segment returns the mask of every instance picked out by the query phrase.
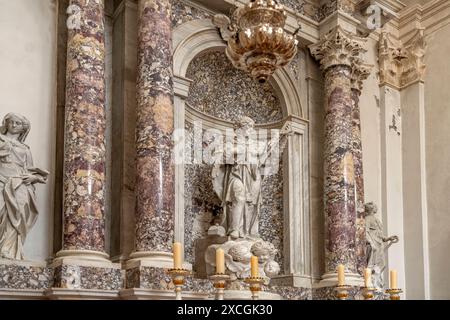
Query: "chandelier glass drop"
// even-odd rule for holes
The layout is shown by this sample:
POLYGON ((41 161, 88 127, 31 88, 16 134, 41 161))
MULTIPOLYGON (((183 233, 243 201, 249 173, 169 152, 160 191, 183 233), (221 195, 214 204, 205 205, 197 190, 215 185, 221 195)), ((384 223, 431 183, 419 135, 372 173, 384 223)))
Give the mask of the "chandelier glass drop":
POLYGON ((243 7, 235 10, 232 16, 232 20, 223 15, 216 15, 213 20, 213 23, 220 28, 223 39, 228 43, 226 50, 226 54, 234 66, 239 69, 249 72, 253 78, 257 79, 260 83, 264 83, 277 69, 286 65, 291 61, 296 54, 298 42, 296 39, 296 34, 292 35, 287 33, 284 29, 287 15, 282 5, 275 0, 250 0, 250 2, 243 7))

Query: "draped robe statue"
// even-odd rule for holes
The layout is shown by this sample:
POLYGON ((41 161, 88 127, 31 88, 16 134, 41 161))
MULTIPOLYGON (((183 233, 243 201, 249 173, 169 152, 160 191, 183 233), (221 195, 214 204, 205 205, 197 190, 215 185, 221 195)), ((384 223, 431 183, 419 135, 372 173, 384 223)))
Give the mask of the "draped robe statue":
MULTIPOLYGON (((227 235, 234 239, 241 238, 246 238, 259 239, 259 228, 258 230, 263 168, 271 155, 278 150, 277 148, 283 149, 287 141, 286 136, 289 132, 282 130, 282 136, 281 141, 258 143, 254 129, 254 122, 251 118, 243 117, 236 124, 236 135, 238 138, 237 147, 234 142, 227 145, 227 150, 233 150, 232 154, 234 161, 226 161, 226 163, 216 163, 213 169, 212 175, 214 190, 222 202, 223 212, 221 224, 225 228, 227 235), (244 143, 239 143, 239 137, 243 139, 244 143), (240 162, 239 159, 246 159, 240 162)), ((224 150, 217 148, 216 153, 222 154, 224 150)))
POLYGON ((27 235, 35 223, 38 215, 35 194, 35 183, 46 183, 48 172, 34 167, 31 153, 29 147, 24 144, 25 139, 30 130, 30 123, 25 117, 12 113, 6 115, 0 128, 0 258, 17 259, 24 259, 23 250, 23 246, 27 235))
POLYGON ((374 203, 370 202, 370 203, 365 204, 366 239, 367 243, 366 247, 368 268, 372 269, 372 281, 375 287, 379 288, 383 288, 384 284, 383 273, 386 266, 386 261, 385 257, 386 251, 393 243, 397 243, 399 241, 398 236, 384 237, 383 226, 380 220, 376 216, 377 208, 374 203))

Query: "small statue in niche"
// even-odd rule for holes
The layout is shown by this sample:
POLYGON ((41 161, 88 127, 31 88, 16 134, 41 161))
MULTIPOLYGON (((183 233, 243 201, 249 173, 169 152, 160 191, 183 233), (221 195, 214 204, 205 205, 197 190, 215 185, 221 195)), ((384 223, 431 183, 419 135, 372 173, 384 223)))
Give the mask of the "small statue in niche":
POLYGON ((0 131, 0 258, 17 259, 24 260, 23 247, 26 237, 35 223, 38 215, 38 211, 36 202, 35 187, 36 182, 45 184, 47 181, 48 172, 44 170, 34 167, 31 152, 29 148, 24 142, 31 128, 30 123, 26 118, 18 114, 10 113, 4 117, 0 131))
MULTIPOLYGON (((234 239, 242 238, 255 239, 259 239, 259 232, 258 227, 261 196, 261 191, 263 171, 263 167, 267 165, 267 161, 274 151, 283 150, 287 141, 286 136, 293 134, 289 124, 281 130, 281 139, 273 144, 273 140, 267 143, 261 143, 256 140, 256 133, 254 129, 255 122, 250 117, 242 117, 235 125, 236 141, 228 142, 227 149, 232 151, 225 164, 221 163, 215 163, 212 173, 213 184, 214 190, 222 203, 223 212, 220 223, 225 229, 227 235, 234 239), (244 153, 245 161, 239 161, 244 153), (239 143, 239 141, 245 141, 245 143, 239 143)), ((219 147, 213 153, 222 155, 224 150, 219 147)), ((214 228, 218 228, 218 220, 216 219, 214 228)))
POLYGON ((384 284, 383 273, 385 269, 386 265, 385 252, 391 245, 398 242, 399 240, 398 236, 385 237, 383 231, 383 225, 376 215, 377 211, 377 206, 372 202, 365 204, 365 214, 366 236, 366 242, 367 262, 368 268, 372 268, 372 281, 374 286, 378 288, 383 288, 384 284))

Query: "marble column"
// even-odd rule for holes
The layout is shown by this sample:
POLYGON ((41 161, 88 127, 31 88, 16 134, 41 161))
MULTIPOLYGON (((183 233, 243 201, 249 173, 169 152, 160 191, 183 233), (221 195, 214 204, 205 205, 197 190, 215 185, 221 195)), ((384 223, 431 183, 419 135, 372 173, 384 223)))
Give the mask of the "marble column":
POLYGON ((171 4, 169 0, 138 0, 138 68, 137 91, 136 156, 136 225, 135 252, 129 257, 134 258, 150 258, 171 263, 171 251, 174 234, 175 192, 175 167, 172 160, 173 144, 172 138, 174 127, 173 87, 173 69, 171 23, 171 4))
POLYGON ((364 213, 364 185, 363 162, 360 110, 359 100, 361 93, 364 80, 369 76, 370 72, 371 66, 359 63, 358 63, 353 66, 352 72, 351 85, 352 111, 352 149, 354 165, 355 183, 355 198, 356 220, 356 248, 357 270, 359 274, 363 275, 363 271, 367 267, 366 246, 366 235, 364 213))
POLYGON ((355 63, 360 61, 359 55, 365 51, 363 47, 364 39, 355 36, 345 31, 338 26, 323 37, 319 43, 311 46, 312 54, 321 64, 325 79, 325 132, 324 155, 324 203, 325 225, 325 273, 322 278, 324 283, 335 284, 337 279, 336 270, 338 264, 345 265, 348 284, 359 284, 361 280, 357 269, 357 218, 355 200, 356 185, 355 174, 355 164, 353 150, 354 138, 353 134, 352 85, 352 68, 355 63))
POLYGON ((64 167, 64 205, 63 250, 59 252, 57 256, 84 255, 102 258, 109 257, 105 252, 105 215, 104 211, 105 187, 105 127, 106 123, 105 108, 105 56, 104 1, 71 0, 69 4, 72 13, 69 17, 68 25, 69 31, 68 35, 66 81, 65 142, 64 167))

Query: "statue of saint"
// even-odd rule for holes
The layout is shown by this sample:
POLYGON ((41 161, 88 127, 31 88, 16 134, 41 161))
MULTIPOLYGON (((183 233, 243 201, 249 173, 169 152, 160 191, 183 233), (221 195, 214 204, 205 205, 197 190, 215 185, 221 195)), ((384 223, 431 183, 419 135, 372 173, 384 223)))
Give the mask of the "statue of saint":
MULTIPOLYGON (((259 239, 259 233, 258 226, 259 220, 259 215, 263 169, 271 154, 275 152, 275 147, 282 149, 287 140, 285 138, 290 132, 289 126, 281 132, 281 143, 277 138, 275 144, 273 139, 269 142, 262 143, 256 139, 256 133, 254 129, 255 122, 250 117, 243 117, 236 124, 235 130, 237 141, 227 142, 226 150, 233 150, 224 165, 221 161, 215 164, 212 173, 214 190, 222 202, 223 212, 222 218, 220 223, 226 229, 226 234, 233 239, 242 238, 259 239)), ((216 153, 223 154, 223 149, 217 148, 216 153)))
POLYGON ((385 252, 393 243, 397 243, 399 240, 398 236, 384 237, 382 222, 376 217, 377 210, 377 206, 372 202, 365 204, 365 214, 366 236, 366 244, 367 262, 368 268, 372 269, 372 281, 374 286, 380 288, 384 287, 383 273, 386 267, 385 252))
POLYGON ((17 259, 24 259, 23 250, 23 246, 27 235, 35 223, 38 215, 35 193, 35 183, 46 183, 49 172, 34 167, 31 153, 29 148, 24 142, 30 130, 30 122, 23 116, 13 113, 9 113, 5 117, 0 128, 0 258, 17 259))

